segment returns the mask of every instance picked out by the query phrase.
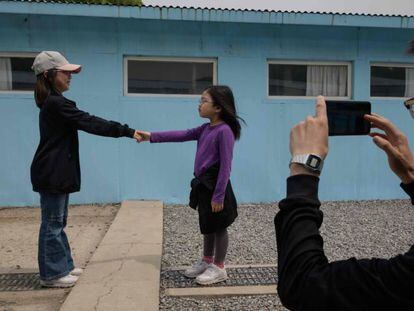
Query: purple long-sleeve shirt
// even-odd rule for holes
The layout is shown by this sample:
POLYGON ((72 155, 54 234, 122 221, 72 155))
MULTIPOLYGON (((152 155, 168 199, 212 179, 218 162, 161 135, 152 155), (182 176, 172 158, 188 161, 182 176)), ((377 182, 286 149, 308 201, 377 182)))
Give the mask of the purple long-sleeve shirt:
POLYGON ((220 166, 216 187, 213 194, 212 201, 218 203, 223 203, 226 189, 230 176, 233 153, 233 149, 235 141, 234 135, 231 129, 226 123, 221 123, 212 127, 208 122, 198 127, 186 130, 157 132, 151 132, 150 143, 171 142, 181 142, 193 140, 197 140, 197 148, 194 166, 194 175, 197 177, 204 173, 209 168, 218 162, 220 166))

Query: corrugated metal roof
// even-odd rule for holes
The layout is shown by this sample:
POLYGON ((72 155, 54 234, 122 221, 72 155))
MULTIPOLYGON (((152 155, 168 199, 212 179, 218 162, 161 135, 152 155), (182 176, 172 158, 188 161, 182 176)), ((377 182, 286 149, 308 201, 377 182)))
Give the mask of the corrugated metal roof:
POLYGON ((232 11, 253 12, 258 12, 279 13, 302 14, 331 14, 338 15, 371 16, 397 17, 413 17, 414 15, 387 14, 365 13, 356 13, 358 12, 350 13, 344 13, 332 11, 323 11, 301 10, 281 10, 259 9, 249 9, 247 8, 243 9, 227 8, 223 9, 223 8, 202 7, 180 6, 167 6, 147 5, 143 4, 144 7, 162 8, 183 9, 191 9, 214 10, 232 11))
POLYGON ((185 8, 196 8, 220 10, 227 10, 265 12, 301 13, 314 14, 339 14, 369 16, 414 16, 414 5, 413 0, 316 0, 290 0, 286 1, 276 0, 256 0, 252 1, 242 0, 211 0, 207 1, 203 0, 144 0, 145 5, 174 7, 185 8))
POLYGON ((370 27, 414 29, 414 17, 395 15, 351 14, 331 13, 327 12, 259 10, 245 9, 223 9, 171 6, 154 6, 144 5, 140 6, 120 5, 114 5, 102 0, 84 0, 81 5, 78 0, 0 0, 0 13, 21 14, 73 16, 96 17, 121 18, 147 19, 181 21, 247 23, 290 25, 311 25, 357 27, 370 27), (96 1, 100 1, 106 5, 95 5, 96 1))
POLYGON ((287 10, 265 9, 235 8, 226 8, 210 6, 197 6, 175 5, 146 5, 144 0, 143 5, 139 4, 140 0, 2 0, 5 1, 20 2, 43 3, 68 4, 77 4, 98 5, 121 6, 139 6, 151 8, 170 9, 179 9, 202 10, 224 11, 243 12, 257 12, 278 13, 301 14, 325 14, 357 16, 372 16, 395 17, 414 17, 414 14, 384 14, 368 13, 356 12, 344 13, 335 11, 313 10, 287 10))
POLYGON ((1 1, 23 2, 42 3, 68 4, 77 4, 98 5, 105 5, 126 6, 142 6, 142 1, 140 0, 0 0, 1 1))

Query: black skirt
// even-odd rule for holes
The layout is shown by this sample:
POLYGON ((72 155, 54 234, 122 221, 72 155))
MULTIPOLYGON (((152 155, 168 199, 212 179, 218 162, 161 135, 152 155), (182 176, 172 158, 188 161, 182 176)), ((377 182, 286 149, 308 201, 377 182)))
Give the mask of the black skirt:
POLYGON ((226 188, 222 211, 215 213, 212 212, 211 202, 217 180, 219 169, 219 165, 214 165, 208 169, 205 173, 200 176, 195 178, 191 181, 190 206, 191 207, 198 210, 200 230, 202 234, 207 234, 219 232, 231 225, 238 216, 237 209, 237 203, 231 184, 230 179, 226 188))

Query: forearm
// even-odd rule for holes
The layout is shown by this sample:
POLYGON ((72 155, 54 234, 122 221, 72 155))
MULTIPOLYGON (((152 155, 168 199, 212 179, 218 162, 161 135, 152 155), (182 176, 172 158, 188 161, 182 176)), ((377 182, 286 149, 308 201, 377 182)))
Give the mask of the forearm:
POLYGON ((151 132, 150 142, 152 143, 173 142, 183 142, 189 140, 190 140, 187 131, 165 131, 163 132, 151 132))
POLYGON ((135 130, 128 127, 128 125, 123 125, 115 121, 110 121, 94 116, 90 116, 77 122, 77 129, 82 130, 91 134, 108 137, 128 137, 132 138, 135 130))
POLYGON ((296 277, 300 267, 308 263, 310 257, 319 256, 323 261, 327 261, 323 251, 323 242, 319 232, 319 228, 322 222, 323 214, 319 209, 320 203, 317 196, 319 179, 315 176, 298 175, 287 178, 287 197, 279 203, 280 210, 275 219, 275 223, 278 253, 278 262, 279 282, 286 284, 293 281, 292 274, 296 277))
POLYGON ((228 131, 222 132, 219 137, 219 155, 220 167, 217 179, 215 190, 213 194, 212 201, 218 203, 223 203, 228 182, 230 177, 231 169, 233 154, 233 150, 235 141, 233 133, 229 129, 228 131))
POLYGON ((396 308, 414 304, 408 289, 414 287, 414 247, 410 254, 400 255, 390 260, 380 259, 365 259, 359 260, 352 258, 344 261, 328 262, 323 249, 323 241, 319 231, 323 216, 319 209, 320 203, 317 196, 318 188, 318 177, 305 175, 296 175, 287 179, 287 197, 279 203, 280 210, 275 219, 277 247, 278 251, 278 292, 284 305, 295 310, 351 310, 380 309, 392 305, 396 308))
POLYGON ((66 122, 72 127, 78 130, 81 130, 93 134, 101 136, 112 137, 133 137, 135 131, 127 126, 129 125, 123 125, 117 122, 113 121, 109 121, 99 117, 90 114, 84 111, 80 110, 75 106, 61 99, 61 100, 54 102, 51 106, 54 111, 66 122))
POLYGON ((186 141, 197 140, 198 138, 199 130, 200 129, 197 128, 193 129, 181 130, 173 131, 151 132, 150 141, 152 143, 173 142, 182 142, 186 141))
POLYGON ((212 202, 220 203, 223 203, 224 201, 225 194, 230 175, 230 168, 220 168, 214 192, 213 191, 212 202))

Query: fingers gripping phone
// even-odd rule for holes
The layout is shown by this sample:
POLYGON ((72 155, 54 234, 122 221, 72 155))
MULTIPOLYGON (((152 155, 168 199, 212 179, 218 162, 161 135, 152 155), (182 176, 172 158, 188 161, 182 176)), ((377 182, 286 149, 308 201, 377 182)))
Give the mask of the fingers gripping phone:
POLYGON ((329 136, 350 135, 365 135, 369 134, 371 126, 370 123, 363 118, 364 114, 371 114, 371 106, 370 102, 362 101, 326 100, 329 131, 329 136))

